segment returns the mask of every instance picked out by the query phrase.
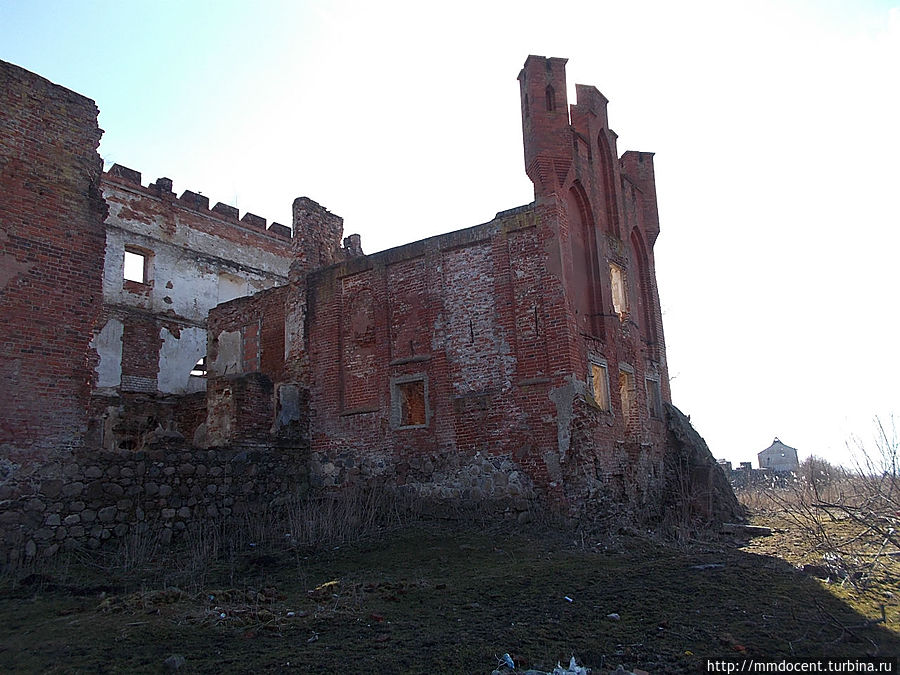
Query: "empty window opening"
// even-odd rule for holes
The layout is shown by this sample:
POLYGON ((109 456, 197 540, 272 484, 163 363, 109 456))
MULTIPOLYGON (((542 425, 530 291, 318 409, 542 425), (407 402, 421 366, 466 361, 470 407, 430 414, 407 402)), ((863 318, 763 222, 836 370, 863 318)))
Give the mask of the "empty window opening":
POLYGON ((609 397, 609 392, 608 371, 605 363, 598 363, 592 362, 590 365, 590 376, 591 380, 590 385, 595 403, 603 410, 610 410, 609 397))
POLYGON ((203 356, 197 363, 193 368, 190 373, 190 377, 198 377, 205 378, 207 375, 207 369, 206 356, 203 356))
POLYGON ((133 249, 126 249, 124 255, 123 276, 124 280, 133 281, 139 283, 147 283, 148 279, 148 268, 147 270, 148 256, 146 253, 133 249))
POLYGON ((634 376, 632 371, 619 368, 619 386, 623 419, 627 425, 629 422, 634 403, 634 376))
POLYGON ((400 427, 415 426, 424 426, 426 423, 425 380, 415 380, 413 381, 399 383, 395 385, 396 389, 399 418, 398 422, 400 427))
POLYGON ((556 109, 555 92, 554 88, 549 84, 546 89, 546 103, 547 111, 553 111, 556 109))
POLYGON ((646 378, 645 380, 647 399, 648 411, 651 418, 661 419, 663 410, 662 402, 660 380, 653 378, 646 378))
POLYGON ((618 265, 614 263, 610 263, 610 275, 613 305, 615 313, 619 316, 620 320, 624 321, 628 310, 625 271, 618 265))

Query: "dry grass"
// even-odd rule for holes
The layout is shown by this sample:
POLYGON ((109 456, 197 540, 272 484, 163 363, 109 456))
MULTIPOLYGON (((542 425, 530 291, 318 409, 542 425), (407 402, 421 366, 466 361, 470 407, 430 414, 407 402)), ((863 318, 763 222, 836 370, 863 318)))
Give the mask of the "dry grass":
POLYGON ((856 440, 852 445, 855 466, 852 470, 833 466, 821 459, 812 457, 803 463, 799 476, 746 487, 737 492, 741 502, 753 512, 771 514, 789 523, 801 536, 807 548, 807 554, 816 558, 818 564, 835 577, 862 588, 872 583, 894 580, 900 555, 900 447, 894 425, 886 428, 880 421, 876 423, 877 434, 873 443, 868 446, 856 440))

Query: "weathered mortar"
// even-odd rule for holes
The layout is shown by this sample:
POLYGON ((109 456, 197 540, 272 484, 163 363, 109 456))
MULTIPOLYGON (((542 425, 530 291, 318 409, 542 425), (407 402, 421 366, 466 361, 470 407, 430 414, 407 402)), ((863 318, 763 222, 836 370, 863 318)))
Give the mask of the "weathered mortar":
POLYGON ((101 274, 104 251, 104 220, 107 209, 98 189, 103 165, 96 151, 102 133, 97 124, 98 111, 93 101, 13 65, 0 61, 0 336, 0 451, 8 471, 18 471, 81 446, 94 363, 87 347, 101 308, 101 274))
MULTIPOLYGON (((535 187, 534 203, 498 214, 487 223, 365 256, 357 235, 342 239, 343 221, 309 198, 293 202, 293 231, 223 204, 188 189, 177 198, 167 177, 143 187, 140 173, 119 165, 100 176, 94 103, 5 63, 1 103, 12 132, 2 135, 3 226, 0 241, 0 327, 9 327, 0 379, 17 396, 0 399, 0 442, 13 448, 0 462, 0 526, 15 555, 45 555, 62 546, 94 545, 142 530, 166 537, 216 514, 227 518, 271 503, 267 488, 296 495, 310 460, 310 481, 325 490, 357 485, 406 491, 433 501, 503 503, 515 514, 534 498, 549 499, 573 514, 627 500, 660 509, 680 437, 666 426, 662 403, 671 399, 652 249, 659 232, 652 152, 618 153, 602 93, 578 84, 576 104, 568 105, 564 60, 529 56, 520 75, 526 170, 535 187), (253 465, 259 478, 237 481, 235 446, 267 449, 253 465), (143 273, 123 279, 125 252, 143 262, 143 273), (116 452, 77 452, 89 407, 88 446, 116 452), (194 394, 210 383, 204 415, 194 394), (219 451, 189 449, 174 430, 200 447, 223 446, 219 451), (190 372, 204 354, 207 378, 190 372), (60 145, 45 143, 48 127, 59 133, 60 145), (59 327, 54 316, 74 317, 59 327)), ((690 468, 701 490, 706 460, 690 468)))
POLYGON ((80 453, 64 463, 43 467, 41 474, 0 484, 0 564, 14 564, 28 558, 53 556, 60 549, 83 547, 92 549, 133 536, 155 536, 166 545, 192 525, 211 522, 233 524, 246 517, 258 517, 283 504, 292 503, 307 491, 307 456, 304 447, 276 447, 246 443, 227 448, 202 450, 190 447, 176 436, 162 432, 145 450, 80 453))

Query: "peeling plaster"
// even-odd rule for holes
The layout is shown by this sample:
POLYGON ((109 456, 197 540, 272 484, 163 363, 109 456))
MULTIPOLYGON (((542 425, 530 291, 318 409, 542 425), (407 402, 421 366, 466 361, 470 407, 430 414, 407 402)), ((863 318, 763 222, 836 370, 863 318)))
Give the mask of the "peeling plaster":
POLYGON ((122 345, 123 329, 123 323, 116 319, 110 319, 90 342, 90 347, 95 350, 99 357, 99 361, 96 367, 97 379, 96 384, 97 388, 112 388, 120 386, 121 382, 123 343, 122 345))
POLYGON ((299 387, 295 384, 286 384, 279 385, 277 390, 278 402, 278 410, 274 428, 277 431, 294 423, 299 423, 301 419, 301 411, 299 387))
POLYGON ((208 367, 208 375, 215 376, 235 375, 241 372, 241 335, 239 331, 223 331, 216 338, 218 345, 215 358, 210 360, 208 367))
POLYGON ((207 333, 205 329, 194 327, 186 327, 181 329, 178 336, 171 333, 166 327, 161 327, 160 334, 162 345, 159 353, 158 390, 163 393, 181 394, 198 389, 191 384, 190 373, 196 363, 206 354, 207 344, 207 333))
POLYGON ((574 375, 568 375, 566 385, 552 389, 548 395, 551 401, 555 404, 556 408, 557 436, 560 460, 564 461, 570 445, 571 437, 571 423, 573 415, 573 404, 577 395, 584 389, 585 385, 579 382, 574 375))

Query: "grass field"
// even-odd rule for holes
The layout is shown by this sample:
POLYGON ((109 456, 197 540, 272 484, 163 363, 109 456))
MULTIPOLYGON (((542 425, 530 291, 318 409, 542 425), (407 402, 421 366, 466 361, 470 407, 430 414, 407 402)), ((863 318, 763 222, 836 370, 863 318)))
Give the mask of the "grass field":
POLYGON ((643 535, 568 536, 549 526, 456 525, 419 519, 373 532, 350 544, 310 547, 248 545, 199 562, 190 548, 145 560, 111 557, 103 561, 74 553, 46 567, 9 574, 0 583, 0 670, 11 672, 161 672, 184 659, 179 672, 452 673, 491 673, 500 655, 510 652, 520 668, 550 669, 573 656, 596 673, 637 667, 652 673, 698 672, 708 656, 851 656, 900 654, 900 597, 897 570, 886 566, 866 588, 814 578, 796 568, 817 555, 783 517, 770 513, 755 517, 756 523, 776 527, 774 536, 674 546, 643 535), (869 623, 880 618, 883 604, 887 623, 869 623))

